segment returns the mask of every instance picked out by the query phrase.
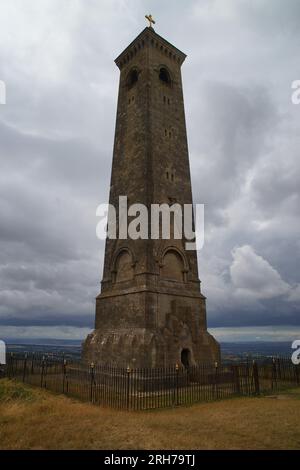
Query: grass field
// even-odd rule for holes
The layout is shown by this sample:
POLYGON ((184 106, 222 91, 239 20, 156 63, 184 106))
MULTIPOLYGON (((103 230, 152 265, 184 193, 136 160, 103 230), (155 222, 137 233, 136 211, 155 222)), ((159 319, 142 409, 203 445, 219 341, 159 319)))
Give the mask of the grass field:
POLYGON ((237 398, 179 408, 147 412, 121 412, 78 402, 65 397, 6 380, 0 380, 0 449, 9 449, 168 449, 300 449, 300 389, 287 391, 277 397, 237 398))

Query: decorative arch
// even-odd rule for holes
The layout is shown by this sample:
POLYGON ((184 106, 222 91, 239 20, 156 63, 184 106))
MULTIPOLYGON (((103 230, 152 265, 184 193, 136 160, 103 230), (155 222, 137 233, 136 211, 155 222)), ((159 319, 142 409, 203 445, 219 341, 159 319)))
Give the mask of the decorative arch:
POLYGON ((185 255, 176 247, 171 246, 165 249, 162 254, 161 258, 160 267, 160 274, 163 279, 180 282, 186 282, 187 279, 188 265, 185 255))
POLYGON ((122 282, 127 281, 133 279, 134 275, 134 271, 135 261, 132 253, 130 249, 126 247, 122 247, 124 248, 119 249, 115 255, 113 262, 113 266, 112 273, 114 282, 122 282))

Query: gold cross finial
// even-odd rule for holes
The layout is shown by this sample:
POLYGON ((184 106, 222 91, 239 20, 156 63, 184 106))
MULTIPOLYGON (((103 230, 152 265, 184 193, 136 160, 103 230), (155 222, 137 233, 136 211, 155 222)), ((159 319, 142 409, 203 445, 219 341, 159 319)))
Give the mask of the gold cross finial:
POLYGON ((149 24, 150 22, 149 27, 152 28, 152 24, 155 24, 155 20, 153 18, 151 14, 147 15, 145 15, 145 17, 149 22, 149 24))

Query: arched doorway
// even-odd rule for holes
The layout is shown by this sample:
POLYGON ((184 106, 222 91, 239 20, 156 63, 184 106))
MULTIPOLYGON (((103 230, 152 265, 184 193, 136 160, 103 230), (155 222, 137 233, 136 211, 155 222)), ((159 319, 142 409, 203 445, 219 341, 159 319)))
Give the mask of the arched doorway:
POLYGON ((183 349, 181 352, 181 362, 184 367, 187 368, 190 366, 191 362, 191 354, 189 349, 183 349))

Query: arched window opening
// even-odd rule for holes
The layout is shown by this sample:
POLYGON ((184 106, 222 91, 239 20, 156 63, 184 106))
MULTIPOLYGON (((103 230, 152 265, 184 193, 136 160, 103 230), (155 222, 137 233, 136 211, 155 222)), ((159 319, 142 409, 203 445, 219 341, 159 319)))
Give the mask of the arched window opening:
POLYGON ((171 78, 169 73, 167 69, 165 68, 161 68, 160 71, 159 75, 159 79, 164 83, 168 85, 171 85, 171 78))
POLYGON ((138 71, 136 69, 132 69, 134 70, 131 70, 128 76, 127 83, 128 88, 130 89, 137 83, 138 79, 138 71))

